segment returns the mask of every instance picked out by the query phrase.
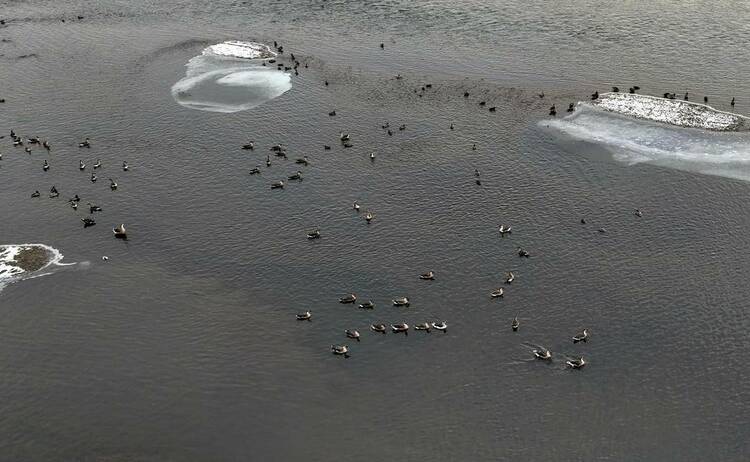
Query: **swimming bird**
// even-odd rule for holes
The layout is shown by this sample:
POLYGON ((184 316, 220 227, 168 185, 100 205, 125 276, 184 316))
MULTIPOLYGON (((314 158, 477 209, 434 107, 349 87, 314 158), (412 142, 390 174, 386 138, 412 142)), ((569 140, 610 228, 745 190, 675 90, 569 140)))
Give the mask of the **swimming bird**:
POLYGON ((32 150, 31 149, 30 147, 25 147, 25 152, 30 154, 32 150))
POLYGON ((380 43, 380 48, 383 49, 384 49, 384 43, 380 43))
POLYGON ((312 317, 310 310, 303 312, 305 313, 296 314, 296 319, 300 321, 311 321, 311 317, 312 317))
POLYGON ((533 350, 533 353, 536 358, 542 360, 550 360, 552 356, 551 351, 543 347, 537 347, 537 348, 533 350))
POLYGON ((708 96, 704 96, 704 103, 708 103, 708 96))
POLYGON ((350 135, 348 134, 343 133, 345 132, 340 132, 340 140, 343 142, 349 141, 350 139, 350 135))
POLYGON ((463 95, 466 98, 470 97, 469 96, 469 92, 467 91, 465 91, 463 95))
POLYGON ((573 369, 579 369, 583 368, 586 364, 582 356, 578 358, 570 358, 566 361, 566 365, 573 369))
POLYGON ((375 160, 375 156, 374 152, 371 152, 369 156, 370 160, 373 161, 375 160))
POLYGON ((77 210, 78 206, 78 203, 76 202, 71 202, 71 207, 75 210, 77 210))
POLYGON ((269 167, 271 166, 271 163, 270 156, 267 156, 266 162, 266 166, 269 167))
POLYGON ((37 190, 35 191, 31 194, 31 198, 36 198, 40 197, 40 192, 37 190))
POLYGON ((97 180, 98 179, 96 175, 92 172, 91 175, 90 179, 92 183, 95 183, 97 180))
POLYGON ((556 108, 554 104, 550 107, 549 111, 549 115, 551 116, 555 116, 557 112, 556 113, 556 108))
POLYGON ((490 112, 496 112, 497 108, 493 106, 494 107, 491 107, 487 110, 490 112))
POLYGON ((581 218, 580 221, 581 224, 586 224, 586 222, 585 218, 581 218))
POLYGON ((84 171, 86 167, 86 164, 81 160, 79 160, 79 170, 84 171))
POLYGON ((68 201, 71 202, 80 202, 81 199, 80 198, 76 193, 74 196, 74 197, 69 199, 68 201))
POLYGON ((397 298, 392 301, 394 306, 407 306, 407 308, 410 304, 410 300, 406 297, 399 297, 401 298, 397 298))
POLYGON ((110 189, 114 191, 115 190, 118 188, 118 185, 113 179, 109 178, 110 184, 110 189))
POLYGON ((43 169, 43 171, 48 171, 50 167, 50 166, 47 161, 48 160, 44 160, 43 169))
POLYGON ((120 225, 114 228, 113 229, 114 236, 117 238, 126 238, 127 235, 126 230, 124 224, 120 224, 120 225))
POLYGON ((414 327, 414 329, 420 331, 424 331, 428 333, 430 333, 430 329, 431 327, 429 323, 425 322, 426 323, 416 324, 414 327))
POLYGON ((357 340, 359 343, 360 339, 360 333, 356 330, 350 330, 346 329, 345 332, 346 336, 349 338, 357 340))
POLYGON ((512 321, 511 325, 512 329, 514 332, 518 330, 520 326, 520 323, 516 315, 512 321))
POLYGON ((512 233, 512 226, 510 226, 500 225, 499 229, 499 233, 504 236, 505 234, 509 234, 512 233))
POLYGON ((371 324, 370 327, 372 331, 384 334, 386 333, 386 326, 383 324, 371 324))
POLYGON ((435 274, 433 271, 429 271, 425 273, 419 275, 419 279, 424 280, 434 280, 435 278, 435 274))
POLYGON ((688 92, 687 91, 684 95, 684 99, 685 101, 689 100, 688 92))
POLYGON ((260 168, 256 167, 252 169, 249 172, 250 175, 260 174, 260 168))
POLYGON ((567 112, 573 112, 575 109, 575 105, 574 103, 570 103, 568 107, 567 112))
POLYGON ((476 150, 477 148, 477 147, 476 143, 473 143, 472 148, 472 150, 476 150))
POLYGON ((577 334, 573 336, 573 344, 581 342, 587 343, 588 335, 587 329, 583 329, 582 331, 577 334))
POLYGON ((401 324, 393 324, 392 323, 391 328, 394 333, 399 333, 403 332, 406 335, 408 335, 408 331, 409 327, 408 324, 404 323, 399 323, 401 324))
POLYGON ((288 177, 289 180, 294 180, 301 181, 302 179, 302 173, 301 171, 297 171, 297 172, 289 176, 288 177))
POLYGON ((271 146, 270 150, 273 152, 281 152, 285 150, 281 144, 277 144, 272 146, 271 146))
POLYGON ((307 233, 307 238, 311 240, 313 239, 317 239, 321 237, 321 234, 319 230, 317 229, 314 230, 307 233))
POLYGON ((612 87, 612 92, 616 92, 615 93, 619 92, 619 88, 615 86, 612 87))
POLYGON ((634 208, 634 215, 638 217, 642 217, 643 215, 642 211, 641 210, 636 208, 635 210, 634 208))
POLYGON ((524 249, 520 247, 518 247, 517 252, 519 256, 520 257, 530 258, 530 253, 524 249))
POLYGON ((109 257, 105 255, 106 256, 102 256, 102 260, 104 261, 108 261, 109 259, 109 257))
POLYGON ((606 233, 606 229, 603 227, 601 228, 599 228, 598 231, 600 233, 606 233))
POLYGON ((435 329, 444 333, 447 332, 447 324, 443 321, 439 321, 441 322, 435 322, 431 323, 431 327, 435 329))
POLYGON ((733 108, 735 105, 735 98, 733 97, 730 103, 730 104, 733 108))
POLYGON ((591 96, 591 100, 597 100, 599 98, 599 94, 598 91, 595 91, 591 96))
POLYGON ((328 145, 324 145, 324 150, 331 150, 331 146, 328 145))
POLYGON ((544 92, 540 93, 537 96, 541 99, 543 99, 545 96, 544 92))
POLYGON ((92 204, 90 202, 86 204, 89 205, 90 214, 92 214, 95 212, 101 212, 102 210, 103 209, 99 206, 92 204))
POLYGON ((503 297, 504 293, 504 289, 502 288, 497 288, 490 293, 492 299, 493 298, 503 297))
POLYGON ((348 358, 349 357, 348 352, 348 346, 344 345, 331 345, 331 350, 334 355, 340 355, 346 358, 348 358))
POLYGON ((296 165, 297 164, 301 164, 307 166, 309 165, 309 161, 307 156, 303 156, 302 158, 299 158, 295 160, 296 165))
POLYGON ((79 143, 78 146, 82 148, 90 148, 91 146, 90 140, 87 136, 84 141, 79 143))
POLYGON ((284 181, 283 183, 282 179, 271 184, 271 189, 283 189, 284 187, 284 181))
POLYGON ((358 305, 359 308, 362 309, 374 309, 375 305, 373 302, 368 300, 358 305))
POLYGON ((36 137, 29 138, 27 139, 28 143, 33 144, 39 144, 40 142, 40 140, 38 136, 36 137))
POLYGON ((325 86, 328 86, 329 84, 329 83, 327 80, 324 82, 325 86))
POLYGON ((374 219, 374 215, 372 212, 368 211, 367 211, 364 218, 366 219, 367 223, 369 223, 374 219))
POLYGON ((333 110, 329 112, 328 115, 331 116, 336 116, 336 112, 337 111, 333 110))
POLYGON ((360 206, 356 200, 353 205, 354 210, 358 212, 360 210, 360 206))
POLYGON ((84 228, 92 226, 96 224, 95 220, 92 218, 81 218, 82 223, 83 221, 84 228))
POLYGON ((253 150, 254 148, 254 143, 255 142, 251 141, 242 146, 242 149, 245 150, 253 150))
POLYGON ((123 171, 127 171, 129 170, 129 166, 126 161, 123 161, 122 165, 122 169, 123 171))
POLYGON ((485 106, 486 104, 486 102, 485 101, 481 101, 477 104, 479 104, 479 106, 485 106))
POLYGON ((452 122, 450 125, 450 130, 454 130, 454 125, 452 122))
POLYGON ((357 299, 356 294, 352 293, 345 296, 339 298, 339 303, 346 304, 355 303, 357 299))
POLYGON ((508 284, 512 283, 514 281, 515 277, 514 273, 512 272, 508 272, 506 275, 505 283, 508 284))

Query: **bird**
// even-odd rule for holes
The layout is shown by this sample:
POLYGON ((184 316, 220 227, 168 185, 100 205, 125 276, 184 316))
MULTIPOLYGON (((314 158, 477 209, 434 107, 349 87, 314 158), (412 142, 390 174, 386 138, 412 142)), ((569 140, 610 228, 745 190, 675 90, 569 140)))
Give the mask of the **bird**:
POLYGON ((566 361, 566 365, 573 369, 579 369, 583 368, 586 364, 582 356, 578 358, 570 358, 566 361))
POLYGON ((104 261, 108 261, 109 259, 109 257, 105 255, 106 256, 102 256, 102 260, 104 261))
POLYGON ((410 300, 406 297, 402 297, 392 300, 394 306, 410 306, 410 300))
POLYGON ((369 156, 370 160, 373 161, 375 160, 375 156, 374 152, 371 152, 369 156))
POLYGON ((242 146, 242 149, 245 150, 253 150, 254 148, 254 143, 255 142, 251 141, 242 146))
POLYGON ((340 132, 340 140, 343 142, 349 141, 351 139, 349 134, 345 134, 344 132, 340 132))
POLYGON ((524 249, 520 247, 517 250, 519 257, 523 257, 528 258, 530 257, 530 253, 524 249))
POLYGON ((92 218, 81 218, 82 223, 83 221, 84 228, 92 226, 96 224, 95 220, 92 218))
POLYGON ((517 316, 512 320, 511 327, 514 332, 518 330, 520 325, 520 323, 517 316))
POLYGON ((556 108, 554 104, 550 107, 549 111, 549 115, 551 116, 555 116, 557 112, 556 113, 556 108))
POLYGON ((82 148, 90 148, 91 144, 90 145, 90 140, 87 136, 84 141, 79 143, 78 146, 82 148))
POLYGON ((619 92, 619 88, 615 86, 612 87, 612 92, 616 93, 619 92))
POLYGON ((634 208, 634 215, 638 217, 642 217, 643 215, 642 211, 641 210, 636 208, 635 210, 634 208))
POLYGON ((419 275, 419 279, 424 280, 434 280, 435 278, 435 274, 433 271, 429 271, 425 273, 419 275))
POLYGON ((599 94, 598 91, 595 91, 591 96, 591 100, 597 100, 599 98, 599 94))
POLYGON ((271 166, 271 163, 270 156, 267 156, 266 162, 266 166, 269 167, 271 166))
POLYGON ((271 189, 283 189, 284 187, 284 182, 280 180, 271 184, 271 189))
POLYGON ((502 288, 497 288, 490 293, 491 298, 496 298, 503 297, 504 295, 504 289, 502 288))
POLYGON ((252 168, 249 172, 250 175, 260 174, 260 172, 261 172, 259 167, 252 168))
POLYGON ((92 172, 91 175, 90 179, 92 183, 95 183, 97 180, 98 179, 96 175, 92 172))
POLYGON ((415 330, 421 331, 425 331, 426 333, 430 333, 430 330, 431 326, 429 323, 425 322, 425 323, 416 324, 414 327, 415 330))
POLYGON ((355 303, 357 299, 356 294, 352 293, 350 294, 349 294, 339 298, 339 303, 346 304, 355 303))
POLYGON ((348 358, 349 357, 348 352, 348 346, 344 345, 331 345, 331 350, 334 355, 340 355, 346 358, 348 358))
POLYGON ((440 322, 435 322, 431 323, 431 327, 436 330, 440 331, 444 333, 447 332, 447 324, 443 321, 438 321, 440 322))
POLYGON ((303 156, 302 158, 299 158, 295 160, 296 165, 297 164, 301 164, 307 166, 309 165, 309 161, 307 156, 303 156))
POLYGON ((356 200, 353 204, 353 209, 358 212, 360 210, 360 206, 356 200))
POLYGON ((120 224, 120 225, 114 228, 113 229, 114 236, 117 238, 126 238, 127 235, 126 230, 124 224, 120 224))
POLYGON ((542 360, 550 360, 552 356, 551 352, 547 349, 543 347, 537 347, 537 348, 533 350, 533 353, 536 358, 542 360))
POLYGON ((36 198, 40 197, 40 192, 37 190, 35 191, 31 194, 31 198, 36 198))
POLYGON ((583 329, 583 330, 572 337, 573 343, 577 343, 582 342, 586 343, 588 338, 588 334, 587 329, 583 329))
POLYGON ((333 110, 329 112, 328 115, 331 116, 336 116, 336 112, 337 111, 333 110))
POLYGON ((733 108, 735 105, 735 98, 733 97, 730 103, 730 104, 733 108))
POLYGON ((575 105, 574 103, 570 103, 568 107, 567 112, 573 112, 575 109, 575 105))
POLYGON ((44 160, 43 169, 43 171, 48 171, 50 167, 50 166, 47 161, 48 160, 44 160))
POLYGON ((302 173, 301 171, 297 171, 297 172, 289 176, 288 177, 289 180, 293 180, 300 181, 302 180, 302 173))
POLYGON ((364 217, 367 222, 368 223, 369 223, 374 219, 374 215, 372 212, 368 211, 367 210, 364 217))
POLYGON ((312 317, 310 310, 303 312, 305 313, 296 314, 296 319, 300 321, 311 321, 311 317, 312 317))
POLYGON ((90 214, 92 214, 95 212, 101 212, 102 210, 103 209, 99 206, 92 204, 90 202, 86 204, 89 205, 90 214))
POLYGON ((319 230, 317 229, 314 230, 307 233, 307 238, 311 240, 313 239, 317 239, 321 237, 321 234, 319 230))
POLYGON ((93 166, 94 169, 97 169, 101 167, 102 165, 100 159, 97 159, 96 163, 93 166))
POLYGON ((514 281, 515 277, 514 273, 511 271, 512 272, 508 272, 506 275, 505 283, 508 284, 512 283, 514 281))
POLYGON ((109 178, 110 184, 110 189, 114 191, 115 190, 118 188, 118 185, 113 179, 109 178))
POLYGON ((345 335, 349 338, 357 340, 359 343, 360 339, 360 333, 356 330, 347 330, 349 329, 345 330, 345 335))
POLYGON ((513 233, 512 232, 512 226, 510 226, 500 225, 499 229, 499 233, 503 236, 507 234, 513 233))
POLYGON ((81 160, 79 160, 79 170, 84 171, 86 167, 86 164, 81 160))
POLYGON ((384 334, 387 332, 386 327, 384 324, 372 324, 371 323, 370 328, 372 331, 384 334))
POLYGON ((408 335, 408 331, 409 327, 408 324, 404 323, 399 323, 401 324, 393 324, 392 323, 391 328, 394 333, 399 333, 403 332, 406 335, 408 335))
POLYGON ((362 309, 374 309, 375 305, 373 302, 368 300, 358 305, 359 308, 362 309))
POLYGON ((129 170, 129 166, 126 161, 123 161, 122 165, 122 169, 123 171, 127 171, 129 170))

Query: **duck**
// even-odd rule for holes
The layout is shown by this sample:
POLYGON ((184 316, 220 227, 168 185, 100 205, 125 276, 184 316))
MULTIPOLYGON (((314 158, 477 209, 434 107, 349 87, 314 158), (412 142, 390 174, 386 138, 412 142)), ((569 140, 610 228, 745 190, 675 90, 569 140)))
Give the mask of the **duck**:
POLYGON ((40 140, 38 136, 36 137, 28 138, 27 141, 28 143, 33 144, 40 144, 40 140))
POLYGON ((273 152, 281 152, 285 150, 281 144, 277 144, 272 146, 271 146, 270 150, 273 152))
POLYGON ((90 202, 86 204, 89 205, 90 214, 92 214, 95 212, 101 212, 102 210, 103 209, 99 206, 92 204, 90 202))
POLYGON ((408 331, 409 327, 408 324, 404 323, 399 323, 401 324, 393 324, 392 323, 391 328, 394 333, 402 333, 402 332, 406 335, 408 335, 408 331))
POLYGON ((284 187, 284 181, 283 183, 282 179, 271 184, 271 189, 283 189, 284 187))
POLYGON ((31 198, 36 198, 40 197, 40 192, 37 190, 35 191, 31 194, 31 198))
POLYGON ((71 202, 71 207, 75 210, 77 210, 78 206, 78 203, 76 202, 71 202))
POLYGON ((547 349, 542 347, 539 347, 533 350, 533 352, 534 356, 538 359, 543 360, 550 360, 552 356, 551 352, 547 349))
POLYGON ((354 146, 349 142, 347 142, 349 141, 345 142, 341 145, 345 148, 350 148, 354 146))
POLYGON ((115 190, 118 188, 118 185, 113 179, 109 178, 110 184, 110 189, 114 191, 115 190))
POLYGON ((369 223, 374 219, 374 215, 372 212, 368 211, 367 211, 364 218, 369 223))
POLYGON ((91 144, 90 145, 90 140, 87 136, 84 141, 79 143, 78 146, 81 148, 90 148, 91 144))
POLYGON ((340 132, 340 141, 344 142, 349 141, 350 141, 350 135, 348 134, 343 133, 345 132, 340 132))
POLYGON ((410 304, 410 300, 406 297, 401 297, 393 300, 392 301, 394 306, 409 306, 410 304))
POLYGON ((296 319, 299 321, 311 321, 311 317, 312 317, 310 310, 303 312, 305 313, 296 314, 296 319))
POLYGON ((301 164, 307 166, 309 165, 309 161, 307 156, 303 156, 302 158, 299 158, 295 160, 296 165, 297 164, 301 164))
POLYGON ((438 321, 440 322, 435 322, 431 323, 431 327, 436 330, 440 331, 444 333, 447 332, 447 324, 443 321, 438 321))
POLYGON ((384 324, 371 324, 370 327, 371 330, 379 333, 384 334, 387 332, 386 327, 384 324))
POLYGON ((429 323, 425 322, 426 323, 416 324, 414 327, 415 330, 420 331, 425 331, 426 333, 430 333, 430 330, 431 326, 429 323))
POLYGON ((24 149, 26 153, 30 154, 32 151, 30 147, 25 147, 25 149, 24 149))
POLYGON ((47 161, 48 160, 44 160, 43 169, 43 171, 48 171, 50 167, 50 166, 47 161))
POLYGON ((451 123, 449 128, 451 129, 449 130, 454 130, 454 125, 455 124, 451 123))
POLYGON ((514 332, 518 330, 520 326, 520 323, 517 316, 513 318, 511 325, 511 327, 514 332))
POLYGON ((582 342, 586 343, 588 338, 588 334, 587 329, 583 329, 583 330, 572 337, 573 341, 573 343, 577 343, 582 342))
POLYGON ((684 95, 684 100, 687 101, 689 100, 689 94, 687 91, 684 95))
POLYGON ((122 169, 123 171, 127 171, 129 170, 129 166, 127 162, 125 161, 123 161, 122 165, 122 169))
POLYGON ((735 99, 734 96, 730 102, 730 104, 733 108, 735 105, 735 99))
POLYGON ((42 146, 48 151, 52 150, 51 149, 51 145, 46 139, 44 142, 43 140, 42 146))
POLYGON ((331 345, 331 350, 334 355, 339 355, 344 357, 347 358, 349 357, 348 352, 348 346, 344 345, 331 345))
POLYGON ((336 116, 336 112, 337 111, 333 110, 329 112, 328 115, 332 117, 335 116, 336 116))
POLYGON ((271 166, 271 163, 270 156, 267 156, 266 162, 266 166, 269 167, 271 166))
POLYGON ((353 204, 353 209, 358 212, 359 212, 360 208, 360 206, 356 200, 353 204))
POLYGON ((95 220, 92 218, 81 218, 82 223, 83 221, 84 228, 92 226, 96 224, 95 220))
POLYGON ((551 116, 555 116, 556 114, 556 108, 554 104, 550 107, 549 111, 549 115, 551 116))
POLYGON ((80 198, 76 193, 74 196, 74 197, 69 199, 68 201, 71 202, 80 202, 81 199, 80 198))
POLYGON ((373 309, 375 308, 375 304, 372 301, 368 300, 358 305, 359 308, 362 309, 373 309))
POLYGON ((429 271, 425 273, 419 275, 419 279, 424 280, 434 280, 435 278, 435 274, 433 271, 429 271))
POLYGON ((331 150, 331 146, 329 145, 324 145, 324 150, 331 150))
POLYGON ((704 96, 704 103, 706 103, 707 105, 708 101, 708 96, 704 96))
POLYGON ((587 223, 585 219, 586 218, 581 218, 580 221, 581 224, 585 224, 587 223))
POLYGON ((496 298, 505 296, 504 295, 504 289, 502 288, 497 288, 490 293, 491 298, 496 298))
POLYGON ((297 171, 297 172, 289 176, 288 177, 289 180, 293 180, 300 181, 302 180, 302 173, 301 171, 297 171))
POLYGON ((109 259, 109 257, 105 255, 103 256, 102 257, 102 261, 108 261, 109 259))
POLYGON ((463 95, 466 98, 468 98, 470 95, 468 91, 465 91, 463 95))
POLYGON ((615 86, 612 87, 612 92, 616 93, 619 92, 619 88, 615 86))
POLYGON ((530 257, 530 253, 524 249, 520 247, 517 250, 519 257, 523 257, 528 258, 530 257))
POLYGON ((126 230, 124 224, 120 224, 120 225, 114 228, 113 229, 114 236, 117 238, 126 238, 127 235, 126 230))
POLYGON ((255 142, 251 141, 247 143, 243 145, 242 144, 242 149, 245 150, 253 150, 254 148, 254 143, 255 142))
POLYGON ((599 94, 598 91, 595 91, 591 96, 591 100, 597 100, 599 98, 599 94))
POLYGON ((642 211, 641 210, 636 208, 635 210, 634 208, 634 215, 638 217, 642 217, 643 215, 642 211))
POLYGON ((93 166, 94 169, 97 169, 101 167, 102 165, 100 159, 97 159, 96 163, 93 166))
POLYGON ((369 156, 369 158, 372 162, 373 161, 375 160, 375 156, 374 152, 371 152, 369 156))
POLYGON ((79 160, 79 170, 84 171, 86 167, 86 164, 81 160, 79 160))
POLYGON ((96 175, 92 172, 91 175, 90 179, 92 183, 95 183, 97 180, 98 179, 96 175))
POLYGON ((506 274, 505 284, 510 284, 514 281, 515 277, 514 273, 511 271, 506 274))
POLYGON ((497 108, 494 106, 489 108, 489 112, 496 112, 497 108))
POLYGON ((352 293, 345 296, 339 298, 339 303, 346 304, 355 303, 357 299, 356 294, 352 293))
POLYGON ((566 361, 566 365, 573 369, 579 369, 583 368, 586 364, 582 356, 577 358, 570 358, 566 361))
POLYGON ((260 168, 256 167, 252 169, 249 172, 250 175, 260 174, 261 173, 260 168))
POLYGON ((317 239, 321 237, 321 234, 319 230, 317 229, 314 230, 307 233, 307 238, 311 240, 313 239, 317 239))
POLYGON ((359 343, 360 339, 360 333, 356 330, 347 330, 349 329, 345 330, 345 335, 349 338, 357 340, 359 343))
POLYGON ((499 233, 504 236, 505 234, 509 234, 512 233, 512 226, 510 226, 500 225, 499 229, 499 233))

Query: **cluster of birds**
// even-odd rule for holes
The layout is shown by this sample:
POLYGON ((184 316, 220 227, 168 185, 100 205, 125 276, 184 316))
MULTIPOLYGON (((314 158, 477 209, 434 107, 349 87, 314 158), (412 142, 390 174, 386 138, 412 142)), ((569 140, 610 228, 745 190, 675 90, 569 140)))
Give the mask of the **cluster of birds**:
MULTIPOLYGON (((47 140, 43 140, 38 137, 30 137, 24 138, 14 132, 14 130, 10 130, 10 138, 14 147, 19 148, 24 148, 24 151, 30 155, 32 154, 32 146, 40 146, 48 153, 52 152, 52 146, 47 140)), ((96 224, 93 214, 104 210, 99 206, 89 202, 87 204, 90 216, 86 217, 80 218, 84 228, 92 227, 96 224)), ((102 160, 98 159, 92 166, 92 171, 89 178, 92 183, 96 183, 98 179, 96 171, 103 168, 102 160)), ((124 223, 112 228, 113 233, 116 238, 127 239, 127 233, 124 223)), ((81 199, 77 193, 67 200, 71 208, 77 212, 81 199)), ((60 197, 60 192, 54 184, 49 189, 48 197, 54 199, 60 197)), ((91 140, 87 137, 77 145, 80 148, 87 149, 91 148, 91 140)), ((46 172, 50 171, 51 166, 48 160, 44 158, 42 166, 42 170, 46 172)), ((119 185, 114 179, 109 178, 109 183, 110 190, 115 191, 119 185)), ((79 160, 78 167, 80 171, 86 171, 87 165, 83 160, 79 160)), ((41 197, 40 190, 36 190, 29 195, 32 199, 41 197)), ((123 160, 122 165, 122 171, 127 172, 130 168, 127 162, 123 160)), ((1 153, 0 154, 0 160, 4 159, 1 153)), ((1 135, 0 139, 5 138, 5 135, 1 135)))

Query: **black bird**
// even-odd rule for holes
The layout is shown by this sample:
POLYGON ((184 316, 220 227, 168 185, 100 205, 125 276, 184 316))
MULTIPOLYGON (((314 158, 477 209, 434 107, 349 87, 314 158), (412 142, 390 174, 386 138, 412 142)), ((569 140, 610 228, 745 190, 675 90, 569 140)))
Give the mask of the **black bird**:
POLYGON ((684 100, 686 101, 689 100, 688 93, 687 91, 684 96, 684 100))
POLYGON ((735 105, 735 98, 733 97, 730 103, 730 104, 733 108, 735 105))
POLYGON ((708 103, 708 97, 706 96, 704 96, 704 103, 708 103))
POLYGON ((574 103, 570 103, 568 108, 567 111, 568 112, 573 112, 575 108, 574 107, 574 103))
POLYGON ((619 92, 619 88, 615 86, 612 87, 612 92, 619 92))
POLYGON ((490 107, 489 110, 489 112, 496 112, 496 107, 490 107))
POLYGON ((463 96, 466 98, 469 97, 469 92, 467 91, 465 91, 463 96))
POLYGON ((336 116, 336 111, 334 110, 328 113, 330 114, 327 115, 332 116, 336 116))
POLYGON ((96 224, 96 221, 92 218, 81 218, 82 223, 83 221, 84 228, 92 226, 96 224))
POLYGON ((380 43, 380 48, 383 49, 384 49, 384 43, 380 43))
POLYGON ((597 100, 599 98, 599 94, 598 91, 595 91, 591 96, 591 100, 597 100))
POLYGON ((556 108, 554 104, 550 107, 549 111, 549 115, 552 116, 556 116, 556 108))
POLYGON ((102 208, 96 205, 89 203, 86 204, 89 205, 90 214, 92 214, 95 212, 101 212, 102 210, 102 208))

